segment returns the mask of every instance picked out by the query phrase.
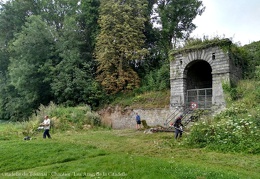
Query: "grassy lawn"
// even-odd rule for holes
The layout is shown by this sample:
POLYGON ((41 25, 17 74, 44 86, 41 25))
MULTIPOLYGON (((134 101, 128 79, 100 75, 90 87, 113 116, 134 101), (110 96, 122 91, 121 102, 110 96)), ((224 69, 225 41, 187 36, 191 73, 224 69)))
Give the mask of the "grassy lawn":
POLYGON ((0 142, 0 149, 1 153, 0 162, 0 178, 76 178, 80 177, 89 178, 145 178, 149 179, 158 178, 175 178, 202 179, 206 178, 247 179, 259 178, 260 168, 260 159, 259 155, 251 155, 209 152, 204 149, 188 149, 182 146, 180 141, 173 140, 173 133, 163 133, 145 134, 141 131, 129 130, 116 130, 98 129, 89 131, 75 132, 51 133, 54 139, 41 139, 41 133, 36 134, 36 139, 24 142, 22 134, 12 134, 1 133, 0 142))

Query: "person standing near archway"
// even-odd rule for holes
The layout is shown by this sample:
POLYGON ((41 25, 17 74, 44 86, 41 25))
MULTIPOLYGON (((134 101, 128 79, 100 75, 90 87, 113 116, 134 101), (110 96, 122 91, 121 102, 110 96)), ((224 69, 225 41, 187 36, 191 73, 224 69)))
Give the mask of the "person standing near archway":
POLYGON ((183 129, 182 130, 183 126, 183 123, 182 125, 181 121, 183 117, 183 115, 181 115, 175 120, 174 124, 175 132, 175 139, 181 138, 182 137, 183 129))

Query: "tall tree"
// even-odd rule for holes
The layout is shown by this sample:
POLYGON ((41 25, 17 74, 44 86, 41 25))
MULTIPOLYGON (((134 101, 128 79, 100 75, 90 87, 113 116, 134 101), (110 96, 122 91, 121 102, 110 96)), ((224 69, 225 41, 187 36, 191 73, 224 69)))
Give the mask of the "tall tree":
POLYGON ((33 5, 33 0, 14 0, 12 1, 0 2, 0 55, 0 63, 1 65, 0 70, 2 74, 6 74, 7 68, 9 64, 9 57, 8 46, 9 42, 11 42, 14 37, 15 34, 21 31, 22 27, 25 23, 26 22, 26 18, 30 15, 35 14, 36 10, 33 5))
POLYGON ((91 68, 92 77, 94 77, 96 71, 97 63, 94 59, 93 56, 95 46, 96 42, 96 38, 98 34, 99 30, 98 20, 99 14, 100 0, 83 0, 85 1, 81 1, 78 12, 76 18, 78 26, 78 31, 80 32, 81 38, 80 36, 81 42, 78 47, 80 50, 81 58, 84 59, 84 63, 87 63, 89 67, 89 71, 91 68))
POLYGON ((15 96, 17 96, 17 92, 15 88, 11 85, 8 73, 8 69, 10 62, 10 53, 8 49, 8 45, 12 42, 15 34, 21 31, 22 27, 25 23, 27 17, 35 12, 35 8, 33 8, 32 3, 33 0, 14 0, 12 1, 0 2, 0 60, 0 90, 0 119, 9 119, 19 113, 15 110, 11 104, 11 100, 15 105, 16 101, 15 96))
POLYGON ((20 114, 21 112, 21 118, 25 118, 32 113, 33 109, 35 109, 41 104, 47 104, 51 98, 50 89, 49 91, 50 85, 44 79, 49 75, 49 71, 45 70, 45 63, 49 61, 52 57, 52 50, 54 47, 55 39, 53 35, 52 29, 38 16, 29 16, 28 21, 23 28, 21 32, 17 34, 13 42, 10 46, 10 50, 11 54, 9 69, 10 83, 14 87, 17 92, 16 96, 14 96, 17 100, 9 101, 10 106, 12 106, 13 110, 20 114))
POLYGON ((86 103, 92 106, 96 106, 97 105, 100 93, 98 86, 94 79, 92 72, 91 66, 85 58, 81 58, 80 51, 80 46, 85 42, 82 42, 82 34, 79 33, 80 27, 79 29, 78 24, 74 17, 66 17, 64 23, 63 32, 59 39, 59 42, 57 42, 57 48, 59 56, 62 60, 53 68, 52 73, 53 79, 51 85, 55 98, 58 103, 62 103, 71 106, 76 105, 80 103, 86 103))
POLYGON ((0 1, 0 32, 1 30, 0 37, 1 39, 5 40, 6 44, 8 42, 13 38, 15 33, 19 32, 26 21, 26 17, 36 13, 36 9, 33 5, 33 0, 11 0, 13 1, 8 1, 4 3, 3 2, 1 3, 0 1))
POLYGON ((100 0, 83 0, 85 1, 81 1, 79 8, 80 13, 78 13, 78 18, 77 18, 80 25, 81 30, 84 36, 84 41, 85 39, 86 44, 85 48, 87 48, 87 50, 93 52, 95 46, 96 38, 97 35, 99 31, 98 19, 99 15, 100 0))
POLYGON ((148 4, 145 15, 147 20, 145 21, 144 26, 145 43, 145 47, 148 51, 148 55, 146 56, 144 60, 141 60, 137 61, 134 67, 140 77, 141 78, 151 70, 160 67, 162 60, 160 59, 162 59, 158 43, 159 39, 159 33, 158 29, 154 28, 153 27, 153 21, 152 17, 154 12, 154 6, 157 0, 147 0, 148 4))
POLYGON ((157 11, 159 15, 160 22, 162 27, 161 32, 161 36, 162 40, 161 43, 163 47, 166 51, 167 55, 169 50, 176 47, 176 44, 179 39, 187 39, 192 31, 197 27, 192 22, 195 18, 197 15, 201 15, 204 11, 205 9, 203 5, 201 0, 158 0, 158 6, 157 11))
POLYGON ((55 66, 52 71, 54 77, 51 86, 57 103, 62 103, 68 105, 76 105, 80 103, 86 103, 94 107, 97 106, 102 95, 99 84, 95 80, 95 74, 96 64, 93 58, 93 52, 95 44, 95 40, 98 30, 98 26, 97 22, 98 18, 98 9, 100 4, 99 0, 85 0, 83 1, 79 1, 76 5, 77 9, 75 12, 75 8, 69 8, 74 12, 69 12, 63 17, 62 28, 58 29, 59 37, 56 48, 59 55, 60 60, 55 66))
POLYGON ((137 74, 130 65, 135 64, 136 61, 143 59, 147 52, 147 51, 144 47, 144 37, 143 31, 144 27, 144 23, 147 19, 145 17, 146 1, 142 0, 121 1, 113 0, 106 1, 103 1, 101 5, 99 22, 101 30, 97 38, 97 40, 95 52, 98 63, 98 74, 97 79, 108 93, 116 93, 120 91, 124 91, 131 90, 139 85, 139 78, 137 74))
POLYGON ((66 16, 72 16, 76 14, 79 8, 78 5, 80 1, 81 0, 39 0, 38 2, 37 0, 36 6, 39 7, 39 13, 49 26, 53 26, 58 31, 62 30, 63 28, 64 23, 63 23, 66 16))
POLYGON ((95 62, 92 55, 95 43, 95 37, 98 31, 97 21, 98 17, 99 0, 36 0, 13 0, 0 5, 0 12, 0 59, 1 65, 0 70, 1 82, 0 91, 0 117, 7 119, 24 120, 32 111, 36 109, 40 103, 47 104, 52 100, 59 103, 71 104, 75 105, 82 102, 96 106, 99 100, 102 96, 99 86, 95 81, 95 62), (70 88, 65 88, 67 84, 70 88), (8 52, 8 45, 10 48, 8 52))

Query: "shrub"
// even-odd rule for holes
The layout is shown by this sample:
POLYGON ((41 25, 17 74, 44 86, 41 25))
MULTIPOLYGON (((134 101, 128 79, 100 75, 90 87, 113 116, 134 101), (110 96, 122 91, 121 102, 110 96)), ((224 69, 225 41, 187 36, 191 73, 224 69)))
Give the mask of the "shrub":
POLYGON ((230 152, 238 152, 251 153, 255 154, 260 152, 260 145, 256 145, 260 136, 258 123, 256 119, 259 115, 254 116, 247 113, 247 110, 240 110, 237 108, 230 108, 215 117, 215 120, 211 120, 198 123, 192 127, 191 132, 186 141, 188 145, 195 147, 207 147, 208 149, 220 151, 225 152, 229 151, 230 152), (239 118, 236 114, 240 114, 243 113, 239 118), (244 116, 244 118, 241 117, 244 116))
POLYGON ((89 111, 86 113, 86 117, 84 121, 85 124, 89 124, 93 126, 100 126, 101 124, 101 120, 98 114, 96 113, 94 113, 89 111))
POLYGON ((240 94, 244 97, 237 100, 236 101, 234 97, 230 102, 230 106, 210 120, 205 121, 196 123, 191 129, 190 133, 185 141, 189 145, 193 147, 205 147, 212 150, 227 152, 240 152, 245 153, 260 154, 260 146, 259 142, 260 132, 259 128, 260 124, 260 115, 259 98, 257 97, 260 93, 259 86, 258 88, 257 82, 241 81, 237 88, 236 94, 240 94))
MULTIPOLYGON (((38 124, 43 121, 43 117, 46 115, 49 115, 51 119, 51 124, 52 128, 64 131, 73 129, 74 130, 79 130, 85 128, 84 126, 89 125, 89 127, 100 126, 101 124, 101 120, 98 114, 92 112, 90 106, 86 105, 83 105, 75 107, 69 107, 59 106, 51 102, 49 106, 43 106, 42 104, 37 112, 37 114, 32 116, 30 121, 29 122, 33 121, 37 121, 37 125, 38 124)), ((27 128, 31 128, 34 126, 31 126, 27 128)))
POLYGON ((144 92, 147 91, 152 91, 150 90, 158 91, 168 89, 170 88, 170 83, 169 64, 165 64, 160 68, 155 70, 150 72, 150 73, 146 75, 142 81, 142 87, 138 90, 144 92))
POLYGON ((256 80, 260 80, 260 66, 256 66, 255 74, 255 78, 256 80))

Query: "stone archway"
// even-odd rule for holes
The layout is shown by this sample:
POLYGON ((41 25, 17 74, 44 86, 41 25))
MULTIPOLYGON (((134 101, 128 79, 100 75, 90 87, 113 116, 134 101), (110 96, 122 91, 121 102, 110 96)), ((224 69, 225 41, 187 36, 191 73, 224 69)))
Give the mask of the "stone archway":
POLYGON ((188 49, 186 48, 182 50, 176 51, 173 54, 172 52, 173 58, 170 63, 170 72, 171 94, 171 108, 188 106, 186 98, 187 96, 188 90, 197 89, 212 89, 211 94, 210 104, 207 104, 207 106, 214 107, 225 107, 225 103, 224 94, 222 86, 223 82, 229 83, 232 81, 236 81, 241 78, 241 67, 234 65, 234 59, 231 59, 228 50, 222 50, 221 46, 229 47, 232 41, 225 39, 217 43, 204 46, 200 46, 200 48, 192 49, 188 49))

